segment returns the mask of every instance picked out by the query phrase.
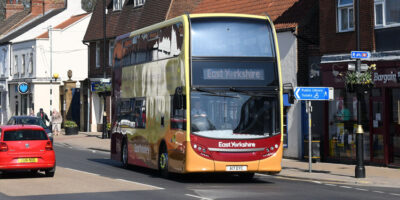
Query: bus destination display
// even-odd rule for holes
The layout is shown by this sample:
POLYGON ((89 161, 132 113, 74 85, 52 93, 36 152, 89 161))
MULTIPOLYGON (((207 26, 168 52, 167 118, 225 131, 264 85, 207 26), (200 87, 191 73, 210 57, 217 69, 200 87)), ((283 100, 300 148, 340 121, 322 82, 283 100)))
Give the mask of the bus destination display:
POLYGON ((236 68, 207 68, 203 69, 203 79, 206 80, 264 80, 264 70, 262 69, 236 68))

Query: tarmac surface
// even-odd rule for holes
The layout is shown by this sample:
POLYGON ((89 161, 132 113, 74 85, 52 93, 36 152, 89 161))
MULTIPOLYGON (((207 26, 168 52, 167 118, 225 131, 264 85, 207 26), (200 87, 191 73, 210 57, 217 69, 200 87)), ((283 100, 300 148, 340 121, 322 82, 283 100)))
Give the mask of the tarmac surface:
MULTIPOLYGON (((400 169, 384 167, 369 166, 365 166, 366 172, 366 178, 354 178, 355 165, 328 163, 320 162, 312 163, 312 173, 309 173, 309 163, 307 162, 291 159, 286 159, 284 158, 282 162, 282 171, 278 174, 276 176, 293 179, 313 181, 319 182, 317 181, 329 182, 337 184, 346 184, 364 186, 366 186, 400 188, 400 169)), ((56 145, 68 146, 74 148, 85 149, 93 151, 110 152, 110 139, 102 139, 102 133, 98 132, 79 132, 79 135, 66 135, 62 134, 58 136, 54 136, 54 141, 56 145)))

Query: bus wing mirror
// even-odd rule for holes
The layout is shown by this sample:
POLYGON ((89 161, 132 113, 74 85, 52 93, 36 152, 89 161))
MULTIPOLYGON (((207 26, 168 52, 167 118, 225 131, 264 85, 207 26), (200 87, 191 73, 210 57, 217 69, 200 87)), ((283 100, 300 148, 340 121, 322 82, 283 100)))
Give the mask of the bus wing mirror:
POLYGON ((294 89, 292 83, 286 83, 284 84, 283 85, 283 93, 287 94, 288 96, 288 103, 290 104, 294 104, 295 102, 294 89))

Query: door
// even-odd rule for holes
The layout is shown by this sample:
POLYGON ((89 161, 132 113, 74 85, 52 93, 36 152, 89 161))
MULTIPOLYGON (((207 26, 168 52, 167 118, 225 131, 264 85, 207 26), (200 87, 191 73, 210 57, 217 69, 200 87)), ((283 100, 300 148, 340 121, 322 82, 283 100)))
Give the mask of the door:
POLYGON ((392 96, 390 109, 391 113, 389 143, 389 165, 391 165, 400 166, 400 113, 400 88, 393 88, 391 92, 392 96))
POLYGON ((387 157, 385 156, 387 151, 386 149, 387 145, 385 145, 386 141, 385 138, 387 134, 387 120, 385 104, 384 99, 385 101, 384 94, 385 90, 382 88, 376 88, 372 90, 371 105, 371 111, 372 116, 370 117, 371 131, 370 141, 371 141, 370 145, 371 149, 371 161, 374 163, 378 163, 387 164, 387 157))

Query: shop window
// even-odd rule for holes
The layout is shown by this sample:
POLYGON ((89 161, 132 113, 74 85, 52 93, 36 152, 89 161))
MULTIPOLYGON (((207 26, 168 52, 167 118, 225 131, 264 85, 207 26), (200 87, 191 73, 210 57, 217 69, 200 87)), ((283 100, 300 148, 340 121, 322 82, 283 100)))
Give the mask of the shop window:
POLYGON ((400 5, 398 0, 375 0, 374 8, 375 14, 375 27, 377 28, 381 28, 395 26, 399 26, 400 24, 400 5))
MULTIPOLYGON (((355 159, 356 154, 356 150, 355 146, 356 142, 357 114, 357 106, 358 100, 355 93, 348 93, 343 89, 335 89, 335 100, 330 102, 329 103, 329 157, 338 158, 355 159)), ((367 94, 360 100, 362 109, 362 123, 364 131, 364 145, 365 147, 369 146, 369 99, 367 94)), ((369 148, 365 148, 364 154, 369 160, 369 148)))
POLYGON ((392 163, 400 164, 400 113, 400 88, 396 88, 392 90, 392 122, 390 131, 391 135, 390 141, 391 140, 392 142, 392 158, 390 158, 392 163))
POLYGON ((338 26, 339 32, 351 31, 354 30, 354 17, 353 0, 338 0, 338 7, 337 5, 338 11, 337 9, 338 15, 337 13, 338 19, 338 26))

